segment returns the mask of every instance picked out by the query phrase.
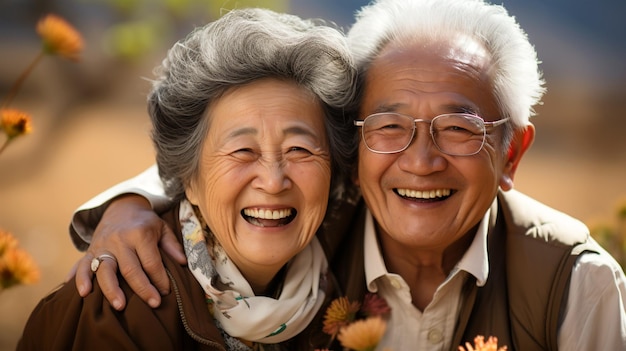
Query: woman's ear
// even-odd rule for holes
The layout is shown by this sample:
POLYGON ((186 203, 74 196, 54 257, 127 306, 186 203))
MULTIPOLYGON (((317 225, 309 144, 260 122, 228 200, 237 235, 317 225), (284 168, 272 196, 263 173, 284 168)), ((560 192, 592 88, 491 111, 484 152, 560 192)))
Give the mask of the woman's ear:
POLYGON ((192 180, 185 187, 185 194, 188 201, 192 204, 197 205, 198 203, 198 199, 196 191, 197 187, 196 186, 196 182, 192 180))
POLYGON ((361 186, 360 185, 358 174, 358 166, 355 166, 352 172, 351 178, 353 183, 357 186, 361 186))
POLYGON ((511 190, 513 187, 514 176, 521 160, 523 156, 533 143, 535 135, 535 129, 533 123, 528 123, 524 128, 516 130, 511 141, 507 154, 506 161, 500 180, 500 187, 505 191, 511 190))

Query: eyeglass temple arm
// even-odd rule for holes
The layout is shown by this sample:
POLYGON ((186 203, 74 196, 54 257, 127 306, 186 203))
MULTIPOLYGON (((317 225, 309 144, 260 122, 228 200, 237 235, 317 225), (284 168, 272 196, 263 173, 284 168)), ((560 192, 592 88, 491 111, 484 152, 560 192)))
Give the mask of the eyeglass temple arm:
POLYGON ((491 128, 496 127, 505 123, 511 118, 509 117, 507 117, 496 121, 488 122, 484 121, 483 124, 484 122, 485 127, 489 127, 491 128))

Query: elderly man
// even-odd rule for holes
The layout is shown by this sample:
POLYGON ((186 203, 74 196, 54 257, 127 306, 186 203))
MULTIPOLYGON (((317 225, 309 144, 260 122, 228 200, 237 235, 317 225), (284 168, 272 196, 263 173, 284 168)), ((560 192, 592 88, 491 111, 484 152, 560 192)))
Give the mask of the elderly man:
MULTIPOLYGON (((535 52, 522 29, 503 8, 476 0, 379 0, 361 10, 348 36, 360 73, 360 100, 355 122, 358 132, 358 163, 354 177, 365 203, 345 204, 349 211, 340 219, 329 218, 326 236, 335 274, 349 298, 360 299, 368 290, 384 297, 391 308, 387 331, 379 346, 397 350, 452 350, 477 335, 494 335, 511 350, 626 350, 626 280, 620 266, 590 238, 585 225, 512 189, 515 171, 534 138, 534 126, 528 121, 544 90, 535 52)), ((139 266, 140 260, 157 288, 167 292, 168 284, 155 252, 157 240, 172 252, 178 251, 168 231, 151 211, 145 198, 129 195, 107 207, 100 204, 118 194, 139 193, 150 199, 153 207, 158 207, 159 191, 134 189, 146 179, 154 179, 152 170, 85 205, 74 218, 75 242, 86 245, 92 227, 103 215, 92 244, 77 270, 77 284, 82 295, 90 291, 89 262, 100 254, 113 254, 139 294, 153 305, 158 305, 159 295, 139 266)), ((116 286, 115 263, 106 259, 97 277, 117 308, 123 308, 125 298, 116 286)))

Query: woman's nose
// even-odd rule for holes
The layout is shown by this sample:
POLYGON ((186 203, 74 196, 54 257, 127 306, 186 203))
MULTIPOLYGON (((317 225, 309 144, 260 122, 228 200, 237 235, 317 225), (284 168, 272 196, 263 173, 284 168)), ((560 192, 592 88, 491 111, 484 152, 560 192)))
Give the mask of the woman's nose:
POLYGON ((290 188, 292 183, 286 172, 286 164, 281 160, 275 160, 271 161, 267 160, 262 160, 258 165, 257 175, 252 184, 255 188, 271 194, 276 194, 281 192, 290 188))

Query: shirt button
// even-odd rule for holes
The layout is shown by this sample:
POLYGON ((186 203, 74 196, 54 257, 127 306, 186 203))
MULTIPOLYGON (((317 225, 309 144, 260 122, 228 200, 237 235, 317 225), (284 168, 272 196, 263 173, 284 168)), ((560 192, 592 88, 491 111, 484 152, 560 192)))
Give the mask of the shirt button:
POLYGON ((436 344, 441 342, 443 338, 442 332, 438 329, 431 329, 428 333, 427 337, 429 342, 433 344, 436 344))

